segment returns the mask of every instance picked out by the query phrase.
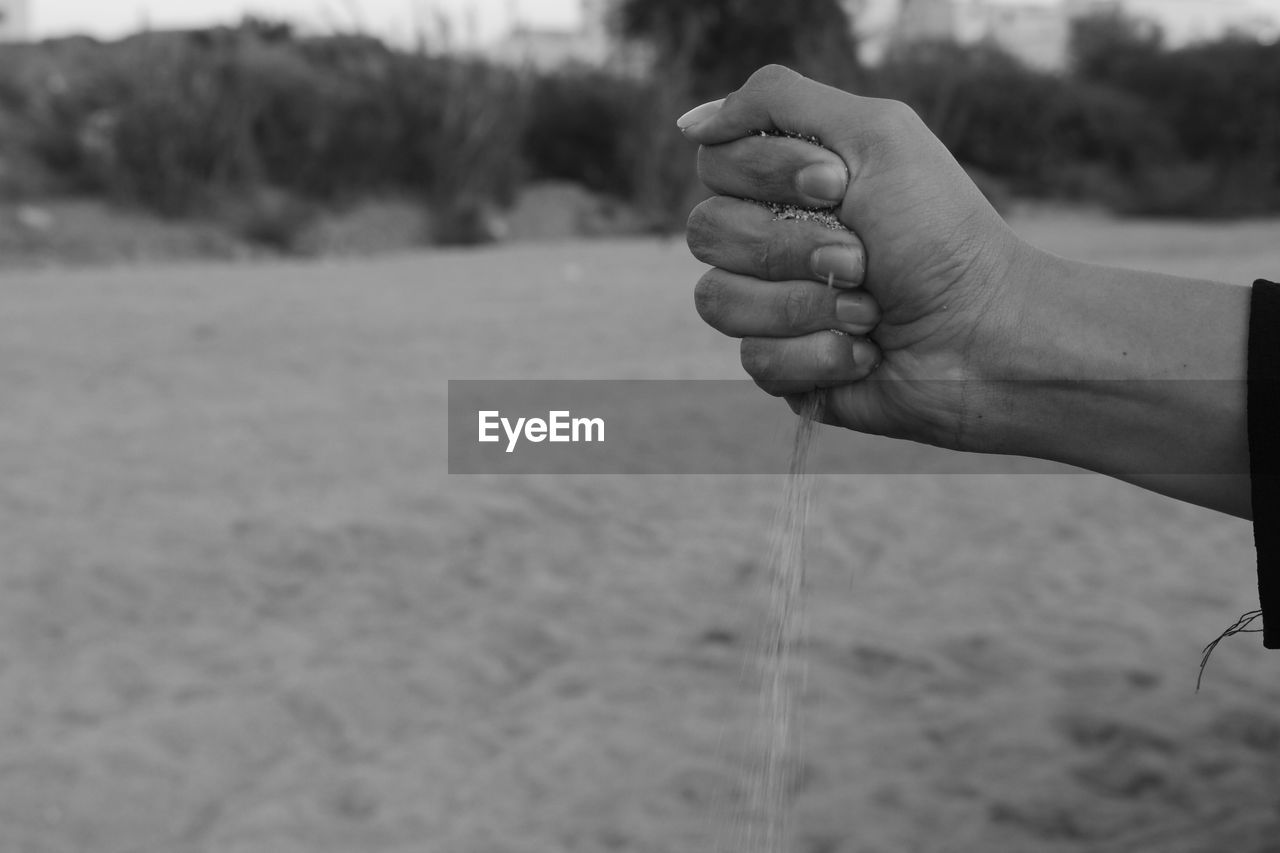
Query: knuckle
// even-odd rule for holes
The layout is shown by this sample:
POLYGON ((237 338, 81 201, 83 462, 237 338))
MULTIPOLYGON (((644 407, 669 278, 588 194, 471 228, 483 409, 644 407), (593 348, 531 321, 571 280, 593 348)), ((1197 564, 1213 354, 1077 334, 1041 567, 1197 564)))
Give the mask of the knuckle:
POLYGON ((809 296, 801 287, 788 287, 784 293, 781 300, 782 313, 786 330, 794 334, 802 333, 807 330, 812 311, 812 302, 809 296))
POLYGON ((898 131, 904 131, 912 128, 921 122, 918 114, 910 105, 898 100, 884 100, 881 108, 883 119, 888 127, 898 131))
POLYGON ((745 371, 756 380, 769 379, 775 371, 775 363, 773 347, 768 340, 757 338, 743 338, 740 349, 740 360, 745 371))
POLYGON ((751 98, 760 98, 766 101, 784 96, 803 77, 790 68, 776 64, 768 64, 753 72, 739 91, 751 98))
POLYGON ((775 397, 782 397, 786 395, 788 386, 786 382, 767 380, 769 379, 755 379, 756 385, 768 394, 775 397))
POLYGON ((849 347, 849 337, 835 332, 829 332, 821 336, 816 358, 815 369, 824 376, 839 372, 848 361, 846 353, 849 347))
POLYGON ((700 146, 696 158, 696 170, 699 182, 711 189, 717 184, 717 176, 721 170, 719 160, 721 153, 716 150, 720 146, 700 146))
POLYGON ((749 78, 747 82, 749 86, 771 89, 790 82, 799 75, 788 67, 778 64, 772 63, 764 66, 755 71, 749 78))
POLYGON ((699 260, 706 261, 716 242, 715 229, 715 219, 710 199, 699 204, 691 211, 686 224, 686 242, 692 254, 699 260))
POLYGON ((766 239, 762 240, 759 244, 759 268, 765 278, 771 281, 783 281, 792 278, 789 267, 790 247, 789 242, 780 229, 766 239))
POLYGON ((764 240, 758 244, 758 253, 756 256, 756 268, 762 273, 764 278, 768 280, 772 280, 771 270, 775 262, 773 249, 770 241, 764 240))
POLYGON ((720 325, 725 315, 725 306, 727 294, 727 286, 724 280, 713 270, 703 275, 695 285, 694 294, 695 307, 700 317, 706 322, 714 327, 720 325))

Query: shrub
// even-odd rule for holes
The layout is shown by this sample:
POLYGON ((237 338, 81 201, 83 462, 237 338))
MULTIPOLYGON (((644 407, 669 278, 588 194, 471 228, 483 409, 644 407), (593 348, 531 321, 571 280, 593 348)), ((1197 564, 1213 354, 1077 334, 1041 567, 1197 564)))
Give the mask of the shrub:
POLYGON ((967 48, 951 43, 925 43, 911 46, 890 56, 876 77, 876 93, 910 103, 957 158, 986 172, 1012 179, 1021 190, 1036 185, 1043 171, 1049 140, 1049 112, 1062 84, 1053 77, 1026 69, 1016 59, 989 45, 967 48))
POLYGON ((1158 38, 1118 15, 1087 20, 1076 32, 1076 78, 1115 90, 1144 105, 1144 113, 1168 129, 1176 143, 1177 161, 1149 161, 1139 170, 1144 212, 1184 215, 1238 215, 1280 210, 1280 43, 1263 44, 1247 39, 1229 37, 1176 50, 1163 50, 1158 38), (1182 182, 1181 188, 1169 186, 1171 180, 1182 182))
POLYGON ((398 55, 390 64, 390 73, 384 84, 403 123, 397 145, 403 182, 421 192, 435 209, 447 210, 450 206, 481 207, 488 203, 507 204, 513 200, 523 172, 520 144, 525 119, 528 87, 514 72, 477 60, 432 57, 420 55, 398 55))
MULTIPOLYGON (((250 19, 237 28, 141 35, 115 44, 73 39, 0 51, 0 192, 22 196, 63 189, 101 194, 176 215, 198 212, 226 215, 236 228, 257 240, 288 247, 317 208, 384 193, 419 198, 432 215, 438 240, 480 242, 497 234, 494 211, 512 201, 527 178, 567 180, 635 204, 658 232, 677 232, 702 194, 692 148, 674 128, 673 118, 708 95, 698 88, 729 72, 712 45, 747 36, 765 53, 787 47, 769 40, 778 10, 755 3, 750 21, 704 20, 679 3, 631 4, 621 27, 649 39, 664 58, 644 80, 578 67, 543 75, 506 69, 477 59, 402 51, 365 36, 300 37, 286 25, 250 19)), ((1085 23, 1076 31, 1074 70, 1066 77, 1036 72, 989 45, 924 44, 897 51, 858 90, 909 102, 995 199, 1030 193, 1104 202, 1118 211, 1158 215, 1238 215, 1280 211, 1280 47, 1230 39, 1174 51, 1164 50, 1157 35, 1115 15, 1085 23)), ((788 31, 792 53, 832 79, 855 80, 858 66, 828 2, 831 26, 788 31)))
POLYGON ((530 90, 529 118, 524 129, 522 147, 530 178, 574 181, 590 189, 620 197, 633 197, 639 177, 634 162, 635 137, 647 130, 637 108, 651 100, 650 87, 640 81, 582 67, 573 67, 540 77, 530 90))
POLYGON ((375 40, 345 37, 297 40, 286 30, 255 22, 238 29, 138 36, 121 45, 97 48, 61 72, 63 81, 27 118, 38 129, 32 145, 50 167, 71 177, 74 186, 176 215, 212 209, 229 196, 276 189, 294 198, 331 201, 393 189, 413 192, 434 208, 482 206, 512 199, 521 174, 520 151, 524 86, 513 73, 477 61, 394 52, 375 40))
POLYGON ((317 221, 320 211, 317 205, 286 191, 266 187, 250 189, 214 203, 214 215, 234 233, 251 243, 291 254, 302 253, 304 249, 304 239, 309 228, 317 221))
POLYGON ((261 179, 261 168, 245 121, 254 106, 255 81, 251 66, 227 40, 208 42, 173 36, 141 36, 130 41, 127 49, 103 49, 65 72, 62 85, 50 93, 39 120, 41 153, 53 167, 73 176, 75 184, 171 214, 186 213, 202 205, 212 193, 241 189, 261 179))
POLYGON ((660 76, 642 100, 635 105, 636 114, 643 122, 642 130, 630 136, 624 150, 624 157, 635 177, 633 200, 648 220, 652 231, 665 236, 683 233, 691 209, 708 194, 698 180, 695 149, 676 127, 673 119, 696 104, 696 98, 688 94, 675 75, 660 76))
MULTIPOLYGON (((1117 212, 1142 215, 1211 216, 1254 214, 1280 209, 1280 145, 1269 145, 1270 134, 1280 134, 1280 115, 1270 121, 1256 91, 1271 91, 1256 80, 1246 85, 1240 81, 1268 65, 1258 58, 1251 73, 1238 61, 1235 76, 1210 71, 1200 66, 1223 52, 1236 57, 1238 48, 1216 45, 1165 54, 1144 41, 1145 49, 1122 57, 1092 55, 1078 76, 1061 77, 1032 71, 992 47, 965 48, 951 44, 919 45, 890 57, 876 81, 881 94, 910 102, 960 160, 984 173, 1008 180, 1016 192, 1101 202, 1117 212), (1234 87, 1255 95, 1226 94, 1234 87)), ((1270 49, 1254 44, 1240 54, 1251 56, 1270 49)))

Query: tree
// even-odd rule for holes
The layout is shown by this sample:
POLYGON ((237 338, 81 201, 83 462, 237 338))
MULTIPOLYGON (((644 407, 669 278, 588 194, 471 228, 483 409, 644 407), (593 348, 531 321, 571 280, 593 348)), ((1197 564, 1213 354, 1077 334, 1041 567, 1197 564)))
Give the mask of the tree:
POLYGON ((614 24, 625 38, 647 42, 654 48, 657 65, 684 78, 690 96, 704 99, 720 96, 739 87, 756 68, 772 63, 786 64, 807 75, 842 88, 851 88, 860 81, 857 46, 849 16, 839 0, 650 0, 620 0, 614 24))
POLYGON ((640 206, 651 215, 656 229, 665 233, 682 232, 689 210, 706 195, 696 176, 695 160, 673 119, 698 103, 723 96, 741 86, 754 70, 770 63, 784 63, 809 76, 846 89, 859 83, 859 67, 852 25, 841 0, 614 0, 608 25, 622 38, 647 45, 654 61, 648 78, 649 95, 628 106, 643 127, 631 140, 628 157, 635 165, 634 184, 640 206))
POLYGON ((1119 10, 1100 12, 1074 20, 1071 26, 1069 50, 1074 73, 1078 78, 1097 82, 1110 83, 1126 76, 1135 66, 1149 61, 1163 52, 1163 32, 1154 21, 1131 16, 1119 10))

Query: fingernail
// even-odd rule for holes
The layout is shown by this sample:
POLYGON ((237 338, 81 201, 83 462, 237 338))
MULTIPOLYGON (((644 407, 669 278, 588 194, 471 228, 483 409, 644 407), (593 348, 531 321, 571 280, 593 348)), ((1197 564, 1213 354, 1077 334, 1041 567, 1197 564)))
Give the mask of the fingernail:
POLYGON ((724 103, 724 98, 703 104, 688 111, 677 120, 677 127, 682 130, 686 130, 698 123, 712 116, 720 110, 724 103))
POLYGON ((864 338, 858 338, 851 344, 853 363, 859 367, 867 367, 872 366, 878 362, 880 356, 878 348, 870 341, 864 338))
POLYGON ((826 281, 831 277, 835 278, 834 284, 844 287, 857 287, 862 285, 865 265, 862 251, 858 248, 842 245, 832 245, 818 248, 812 255, 811 263, 814 275, 820 281, 826 281))
POLYGON ((836 295, 835 310, 837 321, 853 325, 864 325, 875 321, 866 296, 859 292, 847 292, 836 295))
POLYGON ((848 180, 846 169, 825 163, 807 166, 798 173, 796 181, 798 190, 812 198, 831 204, 843 202, 848 180))

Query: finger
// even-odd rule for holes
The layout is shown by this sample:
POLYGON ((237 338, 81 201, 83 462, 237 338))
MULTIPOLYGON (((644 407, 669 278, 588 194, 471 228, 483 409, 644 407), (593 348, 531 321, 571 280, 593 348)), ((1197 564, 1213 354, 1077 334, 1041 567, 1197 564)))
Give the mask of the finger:
POLYGON ((700 203, 691 213, 688 221, 686 238, 692 254, 704 263, 736 273, 770 281, 813 280, 843 288, 861 287, 867 262, 865 249, 856 234, 846 230, 834 230, 813 220, 775 219, 773 213, 762 205, 740 199, 716 197, 700 203))
POLYGON ((824 139, 823 131, 830 132, 829 122, 833 119, 843 121, 843 116, 829 112, 833 97, 840 99, 841 113, 851 107, 843 101, 869 101, 818 83, 784 66, 768 65, 754 72, 740 88, 723 99, 698 107, 681 117, 677 122, 687 137, 703 145, 715 145, 742 138, 759 131, 784 131, 824 139))
POLYGON ((881 355, 878 346, 867 337, 848 337, 830 330, 801 337, 787 338, 747 337, 741 342, 741 360, 744 368, 763 390, 778 397, 807 392, 815 389, 847 384, 866 378, 878 365, 881 355))
POLYGON ((848 169, 841 158, 829 150, 805 141, 788 137, 752 135, 718 145, 700 147, 698 158, 699 177, 708 188, 719 194, 806 207, 833 207, 844 201, 849 179, 848 169))
POLYGON ((705 146, 713 146, 744 138, 760 131, 781 131, 815 138, 840 156, 854 175, 858 173, 867 153, 883 148, 887 141, 901 136, 897 132, 915 120, 914 114, 905 105, 895 101, 863 97, 811 80, 783 66, 769 65, 755 72, 740 89, 721 101, 702 105, 681 118, 683 132, 691 140, 705 146))
POLYGON ((811 281, 770 282, 714 268, 701 278, 695 288, 695 303, 700 316, 715 329, 730 337, 796 337, 826 330, 837 330, 852 335, 867 335, 880 321, 880 308, 870 294, 862 290, 842 291, 811 281))
POLYGON ((677 127, 683 131, 706 118, 712 116, 723 106, 725 99, 721 98, 701 105, 690 110, 677 119, 677 127))

